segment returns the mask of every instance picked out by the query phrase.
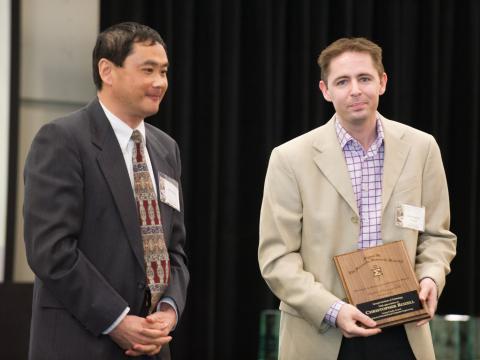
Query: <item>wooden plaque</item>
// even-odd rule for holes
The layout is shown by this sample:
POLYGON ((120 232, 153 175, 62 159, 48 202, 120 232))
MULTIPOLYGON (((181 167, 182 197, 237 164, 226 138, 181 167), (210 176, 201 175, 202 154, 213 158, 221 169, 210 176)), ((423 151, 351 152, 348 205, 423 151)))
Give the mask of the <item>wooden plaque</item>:
POLYGON ((334 260, 350 303, 377 322, 377 327, 381 328, 428 318, 428 313, 425 307, 419 300, 419 285, 405 248, 403 241, 398 241, 379 246, 362 249, 353 252, 335 256, 334 260))

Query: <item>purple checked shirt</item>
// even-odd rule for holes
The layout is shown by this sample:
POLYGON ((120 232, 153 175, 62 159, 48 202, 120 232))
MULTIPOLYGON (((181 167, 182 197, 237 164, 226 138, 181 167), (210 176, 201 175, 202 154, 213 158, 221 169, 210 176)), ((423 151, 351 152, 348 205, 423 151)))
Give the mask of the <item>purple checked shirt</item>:
MULTIPOLYGON (((384 135, 381 122, 377 117, 376 127, 377 137, 366 152, 358 141, 353 138, 340 124, 338 120, 335 120, 336 133, 345 158, 353 189, 360 217, 360 232, 358 240, 358 249, 381 245, 381 231, 382 181, 384 159, 384 135)), ((336 301, 330 308, 325 316, 325 321, 332 326, 336 326, 336 319, 339 311, 344 302, 342 301, 336 301)))

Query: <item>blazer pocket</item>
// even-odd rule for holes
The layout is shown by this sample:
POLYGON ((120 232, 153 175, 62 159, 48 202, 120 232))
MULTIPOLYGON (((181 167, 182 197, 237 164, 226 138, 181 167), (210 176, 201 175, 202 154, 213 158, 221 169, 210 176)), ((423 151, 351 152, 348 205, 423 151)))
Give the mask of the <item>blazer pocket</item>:
POLYGON ((42 287, 39 291, 38 298, 39 298, 38 302, 41 307, 44 308, 61 309, 65 309, 65 306, 58 301, 45 287, 42 287))

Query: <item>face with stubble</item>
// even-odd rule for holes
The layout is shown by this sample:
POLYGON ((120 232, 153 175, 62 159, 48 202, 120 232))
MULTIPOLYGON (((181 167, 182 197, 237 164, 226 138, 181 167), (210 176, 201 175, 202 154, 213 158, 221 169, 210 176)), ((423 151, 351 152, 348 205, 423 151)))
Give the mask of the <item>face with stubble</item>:
POLYGON ((373 63, 371 56, 367 53, 359 52, 346 52, 334 58, 330 63, 326 82, 320 80, 320 88, 326 101, 332 102, 338 116, 343 124, 357 127, 369 122, 375 122, 379 100, 379 96, 385 92, 387 80, 387 74, 379 74, 373 63))

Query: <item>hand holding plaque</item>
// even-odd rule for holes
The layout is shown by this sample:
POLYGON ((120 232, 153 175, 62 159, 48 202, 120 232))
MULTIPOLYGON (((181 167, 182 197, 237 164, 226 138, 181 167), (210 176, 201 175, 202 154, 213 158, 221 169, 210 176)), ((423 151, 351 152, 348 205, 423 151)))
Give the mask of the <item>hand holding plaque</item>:
POLYGON ((380 246, 358 250, 350 253, 335 256, 334 260, 350 303, 374 320, 379 328, 430 318, 428 313, 419 299, 418 293, 419 285, 405 248, 403 241, 397 241, 380 246))

